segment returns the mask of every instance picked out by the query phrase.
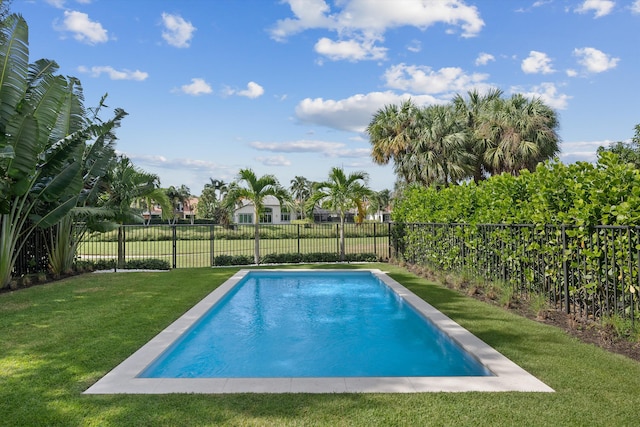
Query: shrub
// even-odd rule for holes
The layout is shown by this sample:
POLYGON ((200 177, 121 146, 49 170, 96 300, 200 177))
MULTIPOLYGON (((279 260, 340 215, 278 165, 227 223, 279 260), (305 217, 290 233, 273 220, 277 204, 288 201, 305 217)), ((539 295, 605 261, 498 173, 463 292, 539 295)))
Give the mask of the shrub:
POLYGON ((146 259, 135 259, 127 261, 124 268, 127 269, 134 269, 157 270, 169 270, 170 266, 169 262, 159 259, 151 258, 146 259))
MULTIPOLYGON (((170 263, 162 259, 150 258, 146 259, 135 259, 127 261, 123 269, 132 269, 155 270, 170 270, 170 263)), ((114 270, 116 267, 116 259, 110 259, 108 260, 104 259, 102 260, 93 261, 91 262, 86 262, 91 265, 91 270, 114 270)))
POLYGON ((214 258, 214 266, 222 266, 245 265, 249 265, 253 263, 253 257, 245 255, 237 255, 233 256, 229 255, 219 255, 214 258))

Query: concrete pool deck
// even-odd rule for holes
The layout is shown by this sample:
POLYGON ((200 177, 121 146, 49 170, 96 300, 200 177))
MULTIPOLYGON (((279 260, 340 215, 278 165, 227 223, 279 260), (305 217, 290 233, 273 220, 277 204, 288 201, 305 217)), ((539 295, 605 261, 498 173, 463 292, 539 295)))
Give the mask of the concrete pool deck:
POLYGON ((219 394, 230 393, 406 393, 429 392, 466 392, 473 391, 496 392, 516 391, 523 392, 554 392, 551 388, 511 361, 380 270, 367 270, 377 277, 415 309, 455 341, 466 351, 492 372, 493 376, 425 377, 366 377, 276 378, 137 378, 138 375, 241 280, 252 270, 240 270, 159 334, 89 388, 83 394, 152 394, 185 393, 219 394))

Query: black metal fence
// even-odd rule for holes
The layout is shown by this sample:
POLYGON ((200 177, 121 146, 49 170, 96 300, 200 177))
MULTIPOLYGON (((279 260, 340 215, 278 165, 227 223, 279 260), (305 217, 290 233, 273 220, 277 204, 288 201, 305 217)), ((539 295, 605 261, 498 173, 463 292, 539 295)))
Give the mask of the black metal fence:
MULTIPOLYGON (((378 259, 396 258, 446 271, 469 272, 483 279, 508 283, 521 295, 543 294, 560 310, 594 318, 616 314, 633 320, 640 318, 640 305, 638 295, 640 288, 640 227, 622 226, 537 226, 526 224, 429 224, 351 223, 345 225, 345 254, 375 254, 378 259)), ((165 260, 174 268, 215 266, 221 256, 244 256, 254 258, 254 225, 197 225, 171 225, 123 226, 124 261, 151 258, 165 260)), ((339 224, 259 225, 259 252, 262 257, 272 254, 339 254, 339 224)), ((118 259, 118 230, 107 233, 86 234, 78 248, 77 259, 93 261, 118 259)), ((25 246, 14 269, 16 276, 46 270, 46 247, 41 233, 34 233, 25 246)))
POLYGON ((487 280, 501 280, 513 286, 515 292, 544 294, 558 309, 593 318, 599 318, 615 314, 632 320, 640 318, 640 308, 638 296, 640 289, 640 227, 622 226, 599 226, 589 227, 567 226, 538 226, 523 224, 433 224, 395 224, 392 232, 394 251, 397 257, 411 263, 428 265, 441 270, 467 271, 487 280))
MULTIPOLYGON (((255 242, 254 236, 255 230, 253 225, 236 225, 229 227, 217 225, 149 225, 145 226, 129 225, 122 226, 124 242, 124 260, 152 258, 165 260, 174 268, 215 266, 219 256, 254 256, 255 242)), ((259 252, 261 256, 272 254, 299 254, 320 253, 339 254, 339 224, 313 224, 259 225, 259 252)), ((390 255, 390 223, 365 223, 359 224, 347 223, 345 227, 345 254, 375 254, 380 259, 388 259, 390 255)), ((78 247, 78 259, 93 261, 118 259, 118 233, 116 229, 114 232, 87 234, 78 247)))

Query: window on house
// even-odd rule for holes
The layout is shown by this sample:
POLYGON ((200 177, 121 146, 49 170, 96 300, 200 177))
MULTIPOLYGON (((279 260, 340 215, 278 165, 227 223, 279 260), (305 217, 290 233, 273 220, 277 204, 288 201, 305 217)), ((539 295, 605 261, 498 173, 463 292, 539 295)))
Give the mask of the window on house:
POLYGON ((261 223, 272 223, 272 209, 270 208, 264 208, 263 212, 260 214, 259 221, 261 223))
POLYGON ((253 222, 253 214, 249 213, 246 213, 242 214, 242 213, 238 215, 238 223, 241 224, 252 224, 253 222))
POLYGON ((288 211, 287 210, 283 210, 281 213, 281 221, 284 222, 290 222, 291 220, 291 213, 288 211))

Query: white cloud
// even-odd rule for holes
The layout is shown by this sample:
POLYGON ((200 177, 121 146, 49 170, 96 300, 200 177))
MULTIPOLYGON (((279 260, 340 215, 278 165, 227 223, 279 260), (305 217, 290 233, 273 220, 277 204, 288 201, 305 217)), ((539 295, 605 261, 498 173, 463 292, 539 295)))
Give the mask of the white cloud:
POLYGON ((475 65, 479 66, 480 65, 485 65, 492 61, 495 61, 495 57, 492 55, 487 53, 481 52, 475 61, 475 65))
POLYGON ((532 74, 542 73, 543 74, 549 74, 555 71, 551 64, 551 60, 545 53, 536 51, 530 51, 529 56, 522 61, 521 68, 525 73, 532 74))
POLYGON ((266 166, 289 166, 291 165, 291 161, 290 161, 283 156, 271 156, 269 157, 256 157, 255 160, 266 166))
POLYGON ((480 32, 484 24, 476 7, 467 5, 464 0, 398 0, 392 1, 346 0, 336 1, 333 5, 336 10, 332 11, 326 0, 284 0, 290 7, 294 17, 277 21, 271 32, 271 37, 276 40, 283 41, 290 36, 309 29, 322 29, 336 32, 340 37, 340 41, 332 41, 327 38, 321 38, 315 45, 316 51, 334 60, 345 59, 353 61, 364 59, 383 59, 386 55, 386 48, 374 45, 384 40, 383 34, 390 29, 406 26, 412 26, 424 30, 435 24, 444 24, 448 26, 447 33, 454 33, 453 29, 460 29, 463 37, 474 37, 480 32))
POLYGON ((455 67, 448 67, 435 71, 427 66, 420 66, 408 65, 401 63, 387 69, 384 75, 387 87, 422 94, 447 94, 453 92, 465 92, 473 88, 481 89, 483 87, 488 85, 484 82, 489 78, 487 74, 476 73, 470 74, 465 73, 461 68, 455 67))
POLYGON ((567 108, 568 102, 572 97, 565 94, 559 93, 554 83, 546 82, 533 87, 528 91, 517 87, 511 88, 511 93, 519 93, 528 98, 539 98, 547 105, 552 108, 562 110, 567 108))
POLYGON ((335 3, 339 6, 343 6, 339 12, 331 13, 329 5, 323 0, 285 0, 290 6, 295 18, 288 18, 277 22, 271 34, 275 39, 280 40, 284 39, 288 36, 308 29, 321 28, 337 31, 339 33, 358 31, 364 33, 375 33, 381 36, 387 29, 405 26, 414 26, 421 29, 425 29, 437 23, 443 23, 453 27, 459 26, 462 30, 463 37, 477 36, 484 24, 476 7, 467 5, 464 0, 397 0, 393 1, 345 0, 335 3))
POLYGON ((578 13, 588 13, 594 10, 595 14, 594 18, 599 18, 607 15, 611 12, 615 5, 615 2, 612 0, 585 0, 582 4, 574 10, 578 13))
POLYGON ((593 162, 597 160, 597 149, 602 146, 607 147, 613 143, 609 140, 603 140, 601 141, 588 141, 566 142, 560 143, 561 151, 559 155, 563 162, 568 164, 578 161, 582 161, 593 162))
POLYGON ((128 80, 143 81, 148 78, 148 73, 138 70, 132 71, 127 69, 117 70, 110 66, 94 66, 89 68, 84 66, 78 67, 78 71, 84 73, 90 73, 92 77, 98 77, 103 74, 107 74, 111 80, 128 80))
POLYGON ((65 0, 45 0, 47 4, 60 9, 64 8, 65 0))
POLYGON ((572 69, 567 69, 566 71, 566 75, 569 77, 575 77, 579 74, 578 73, 576 70, 572 69))
POLYGON ((407 50, 411 51, 409 52, 417 53, 421 51, 422 50, 422 46, 420 41, 418 40, 412 40, 409 46, 407 46, 407 50))
POLYGON ((346 145, 341 143, 312 140, 297 140, 299 141, 283 142, 278 143, 276 142, 264 142, 256 141, 249 144, 252 148, 263 151, 290 153, 301 153, 332 152, 342 148, 346 145))
POLYGON ((345 99, 336 100, 317 98, 306 98, 297 105, 295 110, 297 118, 303 122, 351 132, 364 132, 372 117, 376 111, 388 104, 398 104, 408 99, 412 99, 417 105, 435 104, 442 102, 429 95, 421 95, 397 94, 391 91, 384 92, 374 92, 366 94, 357 94, 345 99))
POLYGON ((386 58, 387 49, 382 47, 375 46, 372 40, 360 42, 355 40, 345 40, 335 42, 327 38, 321 38, 314 47, 316 52, 327 57, 332 60, 348 60, 352 61, 369 60, 381 60, 386 58))
POLYGON ((86 13, 75 11, 66 11, 65 10, 63 24, 60 30, 72 32, 75 39, 80 42, 90 44, 103 43, 108 41, 108 33, 99 22, 91 21, 86 13))
POLYGON ((201 169, 206 170, 222 168, 225 167, 212 162, 203 160, 185 159, 169 159, 161 155, 146 155, 126 154, 132 160, 139 161, 146 164, 154 166, 160 166, 169 169, 182 169, 186 168, 193 169, 201 169))
POLYGON ((632 13, 639 14, 640 14, 640 0, 635 0, 633 4, 630 6, 632 13))
POLYGON ((192 78, 190 84, 181 86, 180 91, 186 94, 196 96, 212 93, 212 88, 204 79, 200 78, 192 78))
POLYGON ((576 48, 573 53, 578 59, 578 63, 584 67, 588 72, 595 73, 603 72, 616 67, 620 59, 611 57, 605 53, 597 49, 589 47, 583 48, 576 48))
POLYGON ((241 96, 247 97, 253 99, 257 98, 263 95, 264 93, 264 88, 258 84, 252 81, 247 84, 247 89, 240 91, 237 92, 238 95, 241 96))
POLYGON ((166 13, 162 13, 162 20, 164 28, 162 35, 163 38, 169 45, 180 48, 185 48, 190 46, 190 42, 196 29, 191 23, 185 20, 180 16, 166 13))
POLYGON ((249 144, 252 148, 262 151, 285 153, 320 153, 325 157, 334 158, 338 157, 343 158, 368 158, 370 155, 370 148, 349 148, 343 143, 313 140, 299 140, 288 142, 271 142, 271 143, 256 141, 249 144))

